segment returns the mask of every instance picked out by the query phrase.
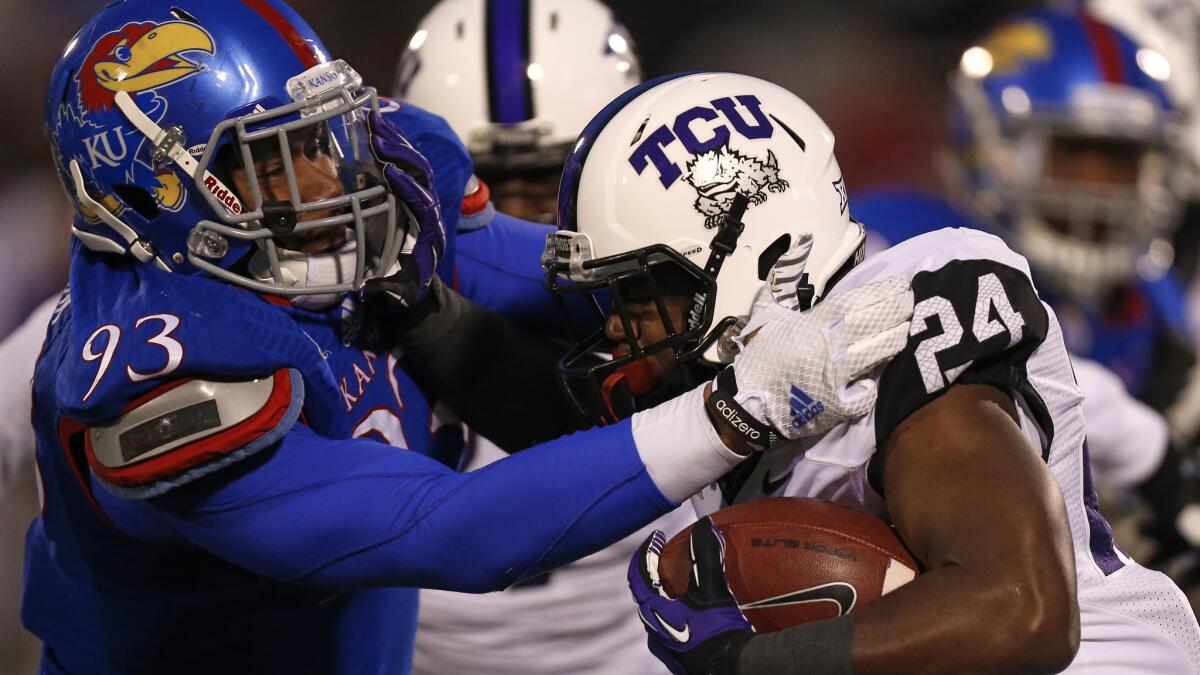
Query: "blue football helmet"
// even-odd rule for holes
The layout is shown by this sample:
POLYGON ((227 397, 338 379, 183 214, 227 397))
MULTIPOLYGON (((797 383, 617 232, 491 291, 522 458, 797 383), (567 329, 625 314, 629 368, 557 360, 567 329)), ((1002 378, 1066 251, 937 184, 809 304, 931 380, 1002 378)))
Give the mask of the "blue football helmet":
POLYGON ((381 178, 370 149, 365 117, 379 106, 375 93, 347 63, 331 59, 317 35, 291 8, 275 0, 118 0, 108 3, 69 43, 53 71, 45 109, 46 129, 58 171, 77 212, 72 232, 88 250, 129 256, 168 272, 211 275, 258 292, 330 301, 389 271, 404 243, 408 219, 399 220, 395 198, 381 178))
POLYGON ((955 153, 948 165, 951 182, 971 208, 1029 259, 1040 279, 1056 292, 1087 304, 1102 300, 1115 287, 1140 275, 1161 277, 1174 257, 1167 241, 1177 216, 1179 200, 1171 177, 1180 160, 1178 115, 1169 102, 1164 85, 1171 71, 1164 57, 1082 11, 1039 10, 1015 15, 966 52, 950 81, 955 102, 955 153))

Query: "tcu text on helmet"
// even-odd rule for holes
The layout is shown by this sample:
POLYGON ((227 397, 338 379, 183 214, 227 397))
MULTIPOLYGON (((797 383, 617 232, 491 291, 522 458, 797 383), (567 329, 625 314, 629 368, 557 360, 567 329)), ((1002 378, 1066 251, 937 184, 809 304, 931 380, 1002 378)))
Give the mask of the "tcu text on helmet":
POLYGON ((710 102, 711 107, 697 106, 687 110, 677 116, 671 126, 663 125, 648 135, 629 157, 629 163, 640 176, 649 163, 653 163, 664 188, 668 188, 682 176, 682 169, 668 157, 665 150, 677 139, 689 154, 698 155, 716 149, 728 143, 732 135, 731 129, 747 139, 765 139, 773 136, 774 128, 762 110, 760 100, 752 95, 718 98, 710 102), (748 121, 745 112, 753 122, 748 121))

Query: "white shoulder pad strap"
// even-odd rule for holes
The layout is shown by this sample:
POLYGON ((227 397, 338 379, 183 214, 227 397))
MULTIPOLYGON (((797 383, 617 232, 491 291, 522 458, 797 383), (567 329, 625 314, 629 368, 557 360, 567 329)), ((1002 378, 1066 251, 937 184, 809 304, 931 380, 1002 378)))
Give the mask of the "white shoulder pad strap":
POLYGON ((106 489, 124 499, 143 499, 154 497, 249 456, 276 442, 291 429, 298 417, 303 403, 303 381, 298 371, 283 368, 272 375, 252 380, 229 382, 194 379, 169 384, 132 405, 119 417, 106 424, 92 426, 88 431, 86 448, 89 464, 106 489))

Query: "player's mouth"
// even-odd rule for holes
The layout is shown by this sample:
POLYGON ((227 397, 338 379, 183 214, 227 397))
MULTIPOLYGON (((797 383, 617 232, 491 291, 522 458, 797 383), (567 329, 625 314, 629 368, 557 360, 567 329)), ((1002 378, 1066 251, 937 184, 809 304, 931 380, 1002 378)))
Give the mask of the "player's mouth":
POLYGON ((339 224, 324 228, 285 236, 279 239, 279 244, 287 249, 297 251, 311 255, 316 255, 334 252, 344 247, 348 240, 348 227, 339 224))

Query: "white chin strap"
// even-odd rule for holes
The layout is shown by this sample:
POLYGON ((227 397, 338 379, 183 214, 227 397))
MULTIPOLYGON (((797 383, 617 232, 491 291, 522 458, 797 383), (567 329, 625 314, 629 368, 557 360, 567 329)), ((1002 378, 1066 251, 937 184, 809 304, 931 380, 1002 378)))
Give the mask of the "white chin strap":
MULTIPOLYGON (((133 229, 89 194, 78 161, 72 160, 69 165, 72 183, 79 203, 93 213, 95 217, 108 226, 125 242, 125 247, 109 238, 72 227, 73 234, 90 250, 131 255, 143 263, 151 262, 162 271, 172 272, 171 268, 154 250, 150 244, 140 239, 133 229)), ((188 153, 181 140, 160 127, 140 110, 128 92, 115 93, 115 104, 137 130, 153 143, 156 159, 160 154, 163 160, 169 159, 179 166, 190 179, 195 177, 199 163, 188 153)), ((204 184, 214 186, 214 192, 223 190, 233 201, 224 208, 232 215, 244 213, 246 208, 223 183, 206 170, 203 174, 204 184)))
MULTIPOLYGON (((194 178, 198 168, 198 161, 189 154, 180 137, 174 137, 142 112, 128 93, 123 91, 115 93, 115 104, 130 121, 138 131, 147 137, 153 145, 156 159, 160 156, 164 159, 169 159, 179 166, 189 178, 194 178)), ((224 205, 225 210, 232 215, 246 213, 245 206, 235 197, 236 193, 210 172, 206 170, 203 174, 202 184, 214 186, 209 189, 215 194, 219 192, 231 196, 233 203, 224 205)))
MULTIPOLYGON (((350 283, 354 278, 356 265, 357 243, 352 238, 339 250, 323 254, 312 254, 277 248, 280 269, 283 277, 283 287, 319 287, 350 283)), ((344 296, 344 292, 293 296, 288 299, 294 306, 312 310, 323 309, 340 302, 344 296)), ((254 278, 265 283, 272 283, 276 281, 272 275, 266 253, 260 249, 250 260, 249 271, 254 278)))

